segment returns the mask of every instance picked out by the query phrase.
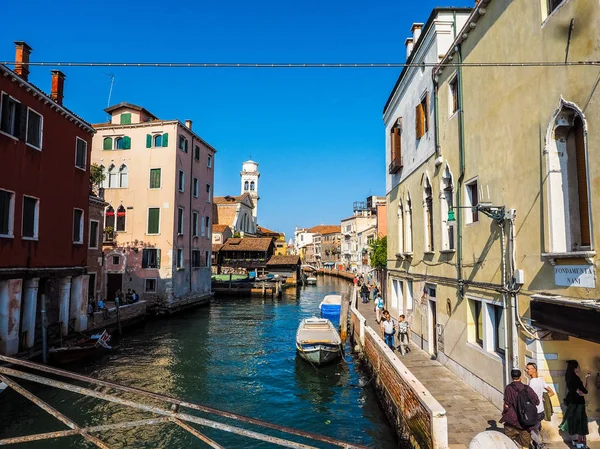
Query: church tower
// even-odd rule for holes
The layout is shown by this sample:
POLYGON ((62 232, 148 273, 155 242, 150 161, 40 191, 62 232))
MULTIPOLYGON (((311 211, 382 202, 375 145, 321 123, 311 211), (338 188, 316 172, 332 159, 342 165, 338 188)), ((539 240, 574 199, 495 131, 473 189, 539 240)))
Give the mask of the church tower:
POLYGON ((243 162, 242 171, 240 172, 241 178, 241 194, 249 193, 254 204, 253 215, 255 223, 257 223, 257 217, 258 201, 260 198, 258 195, 258 183, 260 176, 258 169, 258 163, 251 160, 243 162))

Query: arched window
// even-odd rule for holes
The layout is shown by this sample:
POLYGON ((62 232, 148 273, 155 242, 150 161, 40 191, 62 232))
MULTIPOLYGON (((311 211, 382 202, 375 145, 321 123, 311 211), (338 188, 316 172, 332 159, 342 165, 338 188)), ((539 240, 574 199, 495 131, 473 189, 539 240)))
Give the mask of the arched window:
POLYGON ((117 182, 117 170, 114 164, 111 164, 111 165, 108 170, 108 177, 107 175, 108 181, 108 188, 114 188, 118 187, 117 182))
POLYGON ((447 164, 441 180, 440 189, 440 205, 442 246, 442 250, 455 250, 454 227, 454 222, 449 221, 448 218, 449 211, 453 208, 453 199, 454 191, 453 178, 448 166, 447 164))
POLYGON ((121 137, 116 137, 114 143, 114 147, 116 150, 120 150, 123 149, 124 145, 124 139, 121 137))
POLYGON ((102 181, 101 186, 103 188, 107 188, 108 186, 108 173, 106 168, 104 165, 100 165, 100 167, 101 171, 104 176, 104 180, 102 181))
POLYGON ((107 137, 103 139, 103 150, 112 150, 113 148, 113 141, 111 137, 107 137))
POLYGON ((428 252, 434 251, 434 234, 433 211, 433 198, 432 187, 428 177, 425 178, 424 197, 425 238, 425 251, 428 252))
POLYGON ((120 205, 117 210, 116 225, 116 231, 119 232, 124 232, 126 228, 126 210, 124 206, 120 205))
POLYGON ((253 180, 250 184, 250 190, 253 191, 255 190, 255 183, 253 180))
POLYGON ((404 226, 404 214, 402 202, 400 200, 398 208, 398 251, 399 255, 405 251, 404 238, 405 233, 404 226))
POLYGON ((155 135, 153 138, 154 147, 162 147, 162 135, 158 134, 159 135, 155 135))
POLYGON ((244 190, 247 191, 248 191, 249 187, 249 182, 247 181, 245 181, 244 186, 244 190))
POLYGON ((409 194, 406 201, 405 218, 405 230, 406 230, 404 239, 405 245, 405 250, 408 254, 413 252, 412 223, 412 202, 409 194))
POLYGON ((591 228, 591 207, 589 199, 589 186, 587 152, 587 133, 585 119, 580 109, 574 104, 563 100, 549 127, 546 139, 549 220, 551 252, 555 253, 592 250, 591 228))
POLYGON ((108 228, 112 228, 113 232, 114 231, 115 221, 115 212, 113 207, 112 206, 108 206, 105 213, 105 229, 108 228))
POLYGON ((119 187, 123 188, 127 188, 128 186, 128 170, 127 166, 124 164, 120 166, 119 173, 119 187))

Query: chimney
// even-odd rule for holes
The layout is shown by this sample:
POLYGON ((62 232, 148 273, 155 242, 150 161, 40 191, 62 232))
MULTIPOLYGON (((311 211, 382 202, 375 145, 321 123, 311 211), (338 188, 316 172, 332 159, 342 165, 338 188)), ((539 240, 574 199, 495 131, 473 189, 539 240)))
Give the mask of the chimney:
POLYGON ((32 49, 28 44, 22 41, 15 41, 16 50, 15 59, 15 65, 14 72, 26 81, 28 81, 29 69, 30 54, 32 49))
POLYGON ((411 26, 411 31, 413 34, 413 40, 414 44, 416 44, 421 34, 422 29, 424 24, 420 23, 413 23, 412 28, 411 26))
POLYGON ((408 60, 412 52, 414 44, 413 43, 413 38, 407 38, 405 42, 406 50, 406 59, 408 60))
POLYGON ((64 73, 58 70, 51 70, 52 76, 52 84, 51 93, 50 97, 57 103, 62 106, 64 95, 64 80, 66 77, 64 73))
POLYGON ((192 124, 193 124, 192 120, 188 120, 190 119, 186 120, 185 121, 185 126, 190 130, 192 130, 192 124))

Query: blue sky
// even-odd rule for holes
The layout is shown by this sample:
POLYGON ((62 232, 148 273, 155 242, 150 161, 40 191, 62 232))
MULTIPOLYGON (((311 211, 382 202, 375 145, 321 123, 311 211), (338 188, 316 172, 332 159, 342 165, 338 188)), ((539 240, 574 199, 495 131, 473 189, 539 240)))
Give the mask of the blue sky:
MULTIPOLYGON (((116 75, 111 103, 125 101, 142 105, 162 119, 193 119, 195 131, 218 150, 215 171, 215 195, 239 194, 241 163, 251 157, 261 165, 259 224, 291 235, 295 226, 335 224, 352 213, 352 203, 372 195, 385 195, 385 139, 381 111, 401 69, 226 69, 102 68, 66 68, 65 105, 91 123, 104 122, 110 82, 108 72, 116 75)), ((161 2, 155 0, 112 2, 52 1, 27 1, 27 14, 23 14, 22 5, 12 1, 3 7, 4 16, 12 19, 3 22, 0 44, 0 61, 14 60, 14 40, 23 40, 33 47, 32 61, 197 62, 404 62, 404 43, 413 22, 425 22, 434 6, 472 6, 475 0, 405 1, 306 1, 293 3, 277 1, 161 2)), ((29 80, 46 91, 50 90, 50 67, 33 67, 29 80)))

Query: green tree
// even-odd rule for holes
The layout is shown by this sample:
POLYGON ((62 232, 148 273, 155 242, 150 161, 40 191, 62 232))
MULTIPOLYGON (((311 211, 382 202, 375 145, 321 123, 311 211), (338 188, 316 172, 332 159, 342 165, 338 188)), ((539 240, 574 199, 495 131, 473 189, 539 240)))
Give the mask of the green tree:
POLYGON ((375 240, 369 244, 370 254, 370 263, 371 267, 380 270, 385 269, 387 265, 387 237, 385 236, 375 240))
POLYGON ((90 191, 96 194, 99 188, 102 184, 106 177, 105 173, 104 173, 102 168, 96 163, 92 163, 90 166, 90 191))

